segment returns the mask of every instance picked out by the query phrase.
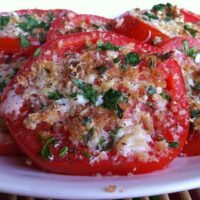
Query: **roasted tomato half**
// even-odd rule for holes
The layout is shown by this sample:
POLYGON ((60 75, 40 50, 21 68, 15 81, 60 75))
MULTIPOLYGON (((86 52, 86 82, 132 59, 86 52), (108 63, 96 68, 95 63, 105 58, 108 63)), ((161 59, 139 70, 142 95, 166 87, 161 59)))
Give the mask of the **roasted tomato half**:
POLYGON ((32 54, 36 48, 45 42, 47 37, 47 33, 50 27, 51 23, 56 17, 61 16, 65 16, 69 15, 74 12, 67 10, 42 10, 34 9, 32 10, 19 10, 14 12, 4 13, 0 13, 0 51, 4 51, 6 53, 19 53, 32 54))
POLYGON ((144 173, 164 168, 179 154, 185 143, 189 126, 189 116, 187 98, 181 70, 177 62, 170 58, 163 61, 152 48, 129 38, 109 32, 89 32, 87 33, 75 34, 50 41, 37 50, 37 56, 25 63, 21 70, 5 90, 3 96, 3 101, 0 108, 2 114, 8 125, 10 132, 20 147, 38 166, 51 172, 77 175, 110 174, 124 175, 130 173, 144 173))
POLYGON ((200 39, 188 38, 175 38, 170 40, 165 44, 161 47, 165 52, 165 56, 173 58, 178 62, 181 67, 182 71, 185 81, 186 90, 187 90, 188 99, 190 106, 190 117, 191 115, 190 124, 190 133, 188 138, 187 143, 183 151, 183 155, 191 156, 200 155, 200 39))
POLYGON ((47 40, 55 39, 61 36, 66 35, 73 33, 82 32, 88 32, 97 30, 100 31, 108 31, 111 29, 111 25, 113 22, 113 20, 111 19, 106 18, 94 15, 90 15, 82 14, 80 15, 76 14, 72 14, 67 17, 64 16, 62 17, 57 18, 52 24, 50 30, 49 29, 47 40))

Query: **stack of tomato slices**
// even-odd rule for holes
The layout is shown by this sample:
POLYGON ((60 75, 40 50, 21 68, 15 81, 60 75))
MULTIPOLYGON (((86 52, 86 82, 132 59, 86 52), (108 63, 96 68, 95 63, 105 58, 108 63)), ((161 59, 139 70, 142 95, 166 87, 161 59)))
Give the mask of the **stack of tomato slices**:
POLYGON ((15 155, 21 152, 34 162, 38 167, 51 172, 74 175, 114 174, 119 175, 146 173, 167 167, 173 159, 180 155, 189 156, 200 155, 200 101, 199 97, 200 89, 200 39, 199 16, 169 4, 157 4, 150 10, 144 10, 134 9, 114 19, 108 19, 100 16, 80 14, 67 10, 22 10, 11 13, 2 13, 0 17, 0 84, 1 99, 0 110, 1 119, 0 130, 0 155, 15 155), (178 31, 174 34, 168 34, 167 29, 163 31, 162 23, 167 27, 177 22, 182 32, 178 31), (165 21, 157 24, 156 20, 165 21))

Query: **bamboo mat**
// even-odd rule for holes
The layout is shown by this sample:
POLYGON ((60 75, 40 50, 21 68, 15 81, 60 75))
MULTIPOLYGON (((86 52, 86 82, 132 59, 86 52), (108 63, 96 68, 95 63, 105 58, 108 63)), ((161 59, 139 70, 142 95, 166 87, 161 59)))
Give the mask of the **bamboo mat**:
MULTIPOLYGON (((122 200, 200 200, 200 189, 194 189, 194 190, 178 192, 177 193, 165 194, 160 195, 156 196, 146 197, 139 198, 135 198, 121 199, 122 200)), ((6 194, 0 193, 0 200, 55 200, 53 199, 44 199, 31 197, 27 197, 19 196, 12 194, 6 194)), ((65 199, 68 200, 70 199, 65 199)))

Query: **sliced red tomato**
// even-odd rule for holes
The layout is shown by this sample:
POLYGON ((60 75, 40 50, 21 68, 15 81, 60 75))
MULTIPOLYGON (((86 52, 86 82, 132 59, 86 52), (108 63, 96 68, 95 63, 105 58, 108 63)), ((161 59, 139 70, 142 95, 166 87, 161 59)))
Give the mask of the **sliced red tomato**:
POLYGON ((171 51, 171 55, 179 64, 181 66, 185 81, 186 89, 187 89, 188 99, 190 105, 191 121, 190 133, 187 142, 186 146, 185 146, 183 151, 183 155, 191 156, 200 155, 200 145, 199 147, 200 141, 200 101, 199 97, 200 93, 200 74, 199 70, 200 66, 200 59, 199 61, 200 53, 200 41, 199 39, 187 38, 175 38, 170 40, 163 45, 162 48, 166 53, 171 51))
POLYGON ((193 13, 190 11, 184 10, 186 9, 181 9, 181 12, 184 16, 184 20, 185 22, 200 23, 200 15, 193 13))
POLYGON ((66 18, 65 16, 58 18, 53 22, 50 29, 48 33, 47 40, 55 39, 61 36, 73 33, 81 32, 85 32, 98 30, 99 31, 109 31, 111 28, 111 24, 113 21, 114 20, 110 19, 94 15, 78 14, 80 15, 74 14, 75 15, 72 14, 66 18))
POLYGON ((170 37, 160 31, 152 25, 149 24, 145 22, 145 21, 133 16, 128 13, 125 13, 125 14, 121 16, 117 19, 116 20, 114 24, 114 31, 116 32, 124 35, 138 40, 143 42, 153 44, 156 37, 157 38, 162 38, 162 41, 164 41, 170 38, 170 37))
POLYGON ((32 54, 38 46, 46 42, 47 33, 50 27, 51 23, 57 16, 61 16, 66 15, 74 12, 67 10, 45 10, 33 9, 31 10, 20 10, 10 13, 2 13, 1 16, 3 22, 5 22, 1 25, 0 34, 0 51, 4 51, 6 53, 19 53, 32 54))
MULTIPOLYGON (((19 69, 20 65, 25 62, 26 59, 27 61, 27 56, 14 54, 8 54, 0 53, 0 99, 4 88, 7 84, 8 84, 12 77, 16 74, 19 69)), ((21 154, 19 149, 13 140, 9 133, 7 126, 2 118, 0 118, 0 155, 9 156, 21 154)))
POLYGON ((163 61, 156 55, 154 50, 146 44, 142 44, 124 36, 108 32, 87 32, 89 33, 74 34, 50 41, 39 48, 37 56, 25 63, 18 74, 6 88, 4 92, 0 109, 12 135, 19 146, 38 166, 51 172, 79 175, 105 174, 109 173, 123 175, 130 173, 144 173, 165 168, 179 153, 185 143, 189 126, 188 104, 183 79, 179 65, 170 58, 163 61))

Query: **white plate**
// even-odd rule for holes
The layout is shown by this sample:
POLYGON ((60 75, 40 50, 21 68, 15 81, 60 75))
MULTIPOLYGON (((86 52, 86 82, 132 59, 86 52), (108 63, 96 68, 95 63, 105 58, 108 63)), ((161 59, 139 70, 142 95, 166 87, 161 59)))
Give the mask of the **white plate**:
MULTIPOLYGON (((143 175, 137 175, 130 177, 120 176, 122 177, 91 177, 69 176, 51 174, 39 171, 26 166, 21 159, 0 157, 0 191, 3 192, 40 197, 66 199, 107 199, 137 197, 167 193, 200 187, 200 157, 188 158, 178 158, 166 169, 161 171, 143 175), (109 193, 104 190, 110 185, 116 185, 116 191, 112 193, 109 193)), ((24 8, 64 8, 71 9, 77 12, 84 13, 88 13, 102 15, 108 17, 114 17, 133 7, 150 8, 153 4, 162 2, 165 3, 169 1, 156 0, 152 1, 132 0, 125 0, 121 1, 111 0, 103 0, 99 1, 89 0, 48 0, 48 4, 46 0, 22 0, 18 1, 8 0, 0 0, 1 6, 0 11, 14 10, 24 8)), ((200 13, 200 8, 196 0, 185 1, 179 0, 175 1, 171 0, 170 2, 195 12, 200 13)))

